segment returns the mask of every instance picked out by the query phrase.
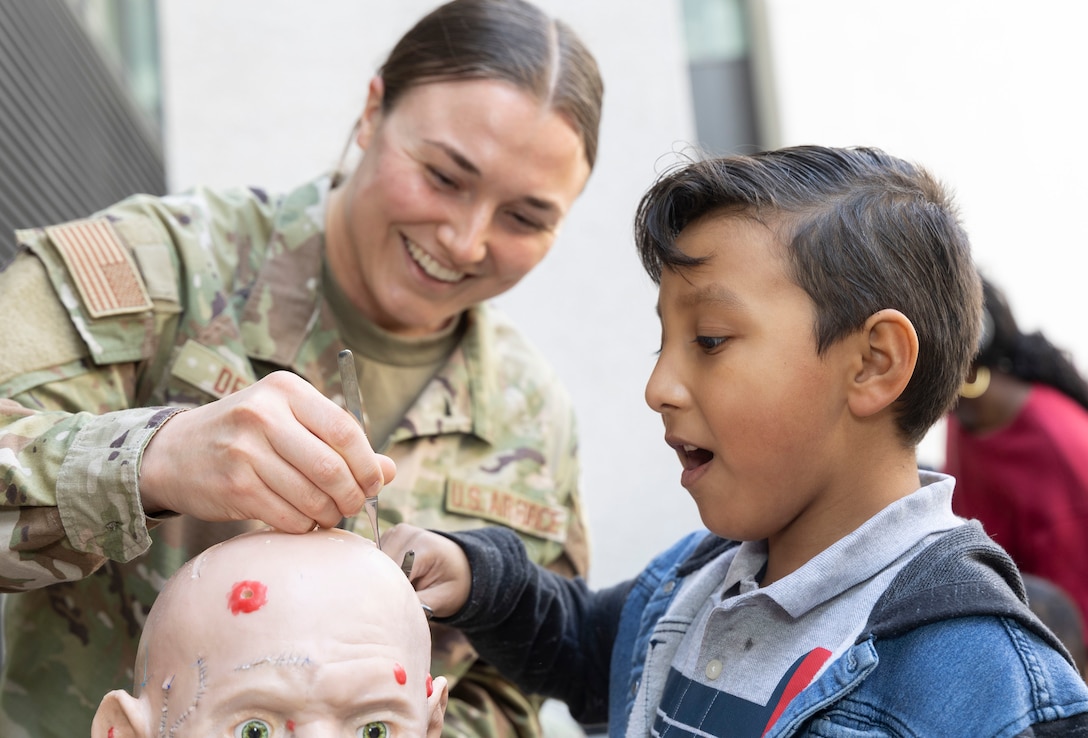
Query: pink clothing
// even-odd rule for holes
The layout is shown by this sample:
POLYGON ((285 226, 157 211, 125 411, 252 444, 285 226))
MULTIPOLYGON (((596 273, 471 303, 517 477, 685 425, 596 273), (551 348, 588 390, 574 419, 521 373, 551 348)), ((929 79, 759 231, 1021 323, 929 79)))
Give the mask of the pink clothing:
POLYGON ((1083 619, 1088 623, 1088 411, 1059 391, 1044 385, 1034 385, 1020 414, 1007 427, 978 437, 966 432, 953 415, 948 418, 946 471, 957 479, 952 502, 954 511, 965 518, 978 518, 996 543, 1005 548, 1022 572, 1038 575, 1065 589, 1080 607, 1083 619))

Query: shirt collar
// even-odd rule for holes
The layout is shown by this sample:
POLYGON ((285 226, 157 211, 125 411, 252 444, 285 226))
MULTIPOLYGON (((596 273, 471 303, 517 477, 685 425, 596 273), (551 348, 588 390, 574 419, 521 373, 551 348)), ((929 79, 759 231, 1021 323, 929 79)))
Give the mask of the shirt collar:
POLYGON ((890 504, 851 533, 830 546, 790 575, 763 588, 756 589, 753 585, 767 560, 766 540, 742 542, 726 575, 721 592, 728 592, 737 585, 743 597, 746 592, 771 598, 793 617, 799 617, 813 608, 837 596, 854 585, 866 581, 907 554, 929 535, 952 529, 964 522, 951 511, 951 499, 954 481, 949 475, 920 470, 921 487, 913 493, 890 504))

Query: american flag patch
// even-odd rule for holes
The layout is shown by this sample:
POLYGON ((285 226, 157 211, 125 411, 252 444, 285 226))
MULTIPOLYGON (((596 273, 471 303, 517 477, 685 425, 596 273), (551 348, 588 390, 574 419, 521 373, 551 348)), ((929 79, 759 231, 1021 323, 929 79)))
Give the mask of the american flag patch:
POLYGON ((93 318, 142 312, 152 309, 152 304, 136 266, 128 251, 109 221, 104 218, 74 222, 45 228, 46 232, 59 251, 72 276, 87 311, 93 318))

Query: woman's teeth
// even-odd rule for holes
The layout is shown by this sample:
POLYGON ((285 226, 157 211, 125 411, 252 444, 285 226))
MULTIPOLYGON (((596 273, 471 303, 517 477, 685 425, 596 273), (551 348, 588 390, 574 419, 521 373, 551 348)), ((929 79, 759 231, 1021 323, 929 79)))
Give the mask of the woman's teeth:
POLYGON ((417 245, 410 241, 405 239, 410 254, 413 259, 427 275, 437 280, 448 283, 457 283, 466 276, 464 273, 445 268, 417 245))

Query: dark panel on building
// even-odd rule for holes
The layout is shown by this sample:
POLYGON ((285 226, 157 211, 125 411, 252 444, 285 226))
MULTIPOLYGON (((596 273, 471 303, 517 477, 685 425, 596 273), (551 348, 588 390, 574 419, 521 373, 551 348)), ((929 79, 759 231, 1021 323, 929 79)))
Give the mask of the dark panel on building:
POLYGON ((753 100, 750 66, 748 58, 739 59, 698 61, 689 64, 698 141, 706 154, 718 156, 742 153, 749 154, 760 150, 753 100))
POLYGON ((162 194, 166 186, 161 143, 153 127, 139 111, 64 0, 0 0, 0 266, 14 255, 13 229, 48 224, 85 216, 135 192, 162 194))

